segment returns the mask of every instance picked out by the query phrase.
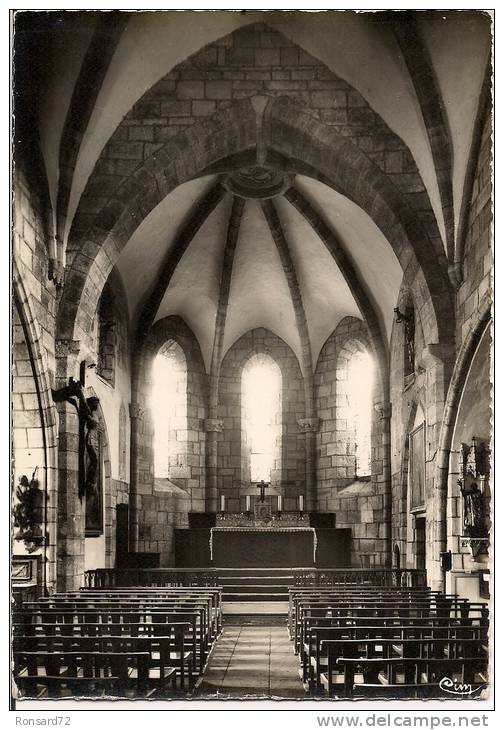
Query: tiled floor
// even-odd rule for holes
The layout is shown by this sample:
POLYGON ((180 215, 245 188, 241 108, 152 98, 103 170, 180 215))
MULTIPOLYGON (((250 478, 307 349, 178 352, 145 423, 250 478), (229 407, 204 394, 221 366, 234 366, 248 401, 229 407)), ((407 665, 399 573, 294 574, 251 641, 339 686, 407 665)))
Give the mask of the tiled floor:
POLYGON ((304 689, 298 674, 298 660, 292 650, 292 643, 289 639, 286 628, 278 626, 227 626, 217 641, 196 695, 201 698, 212 696, 216 698, 253 696, 258 697, 299 698, 305 697, 304 689))

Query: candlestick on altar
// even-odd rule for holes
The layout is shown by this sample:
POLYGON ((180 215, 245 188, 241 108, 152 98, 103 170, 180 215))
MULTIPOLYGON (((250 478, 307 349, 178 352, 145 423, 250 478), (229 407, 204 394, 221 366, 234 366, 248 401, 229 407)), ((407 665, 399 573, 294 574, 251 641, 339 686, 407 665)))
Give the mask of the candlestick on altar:
POLYGON ((246 495, 246 511, 249 512, 250 512, 251 508, 251 500, 250 495, 246 495))
POLYGON ((303 495, 299 495, 299 511, 302 512, 304 511, 304 497, 303 495))
POLYGON ((282 512, 282 495, 278 495, 277 500, 277 510, 279 513, 282 512))
POLYGON ((220 503, 221 511, 221 512, 225 512, 225 495, 221 495, 220 503))

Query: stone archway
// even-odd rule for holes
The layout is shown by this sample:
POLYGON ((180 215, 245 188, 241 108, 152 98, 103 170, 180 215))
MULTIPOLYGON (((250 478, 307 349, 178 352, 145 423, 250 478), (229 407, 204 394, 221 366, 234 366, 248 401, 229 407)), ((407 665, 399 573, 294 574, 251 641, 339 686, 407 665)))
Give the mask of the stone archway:
MULTIPOLYGON (((190 127, 145 160, 115 191, 113 196, 94 217, 71 263, 58 312, 58 339, 86 340, 99 296, 109 273, 130 236, 146 215, 180 183, 213 171, 243 168, 244 157, 253 163, 257 141, 257 117, 251 99, 232 102, 231 106, 190 127)), ((347 138, 343 137, 328 125, 319 122, 288 98, 280 97, 270 104, 268 125, 266 163, 287 166, 291 172, 307 174, 322 181, 348 197, 365 210, 383 232, 392 246, 408 280, 412 283, 419 276, 418 288, 428 293, 418 305, 421 318, 430 324, 431 337, 436 341, 451 339, 452 305, 446 262, 427 235, 407 200, 376 165, 347 138)))

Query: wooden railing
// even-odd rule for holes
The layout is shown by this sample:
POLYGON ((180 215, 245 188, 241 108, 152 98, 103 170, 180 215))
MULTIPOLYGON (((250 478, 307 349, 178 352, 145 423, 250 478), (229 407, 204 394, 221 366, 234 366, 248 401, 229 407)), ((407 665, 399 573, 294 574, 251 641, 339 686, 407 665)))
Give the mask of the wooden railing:
MULTIPOLYGON (((127 569, 115 568, 101 568, 86 571, 83 584, 88 588, 103 588, 145 586, 211 586, 218 585, 220 576, 239 573, 240 569, 224 568, 208 568, 202 569, 178 568, 127 569)), ((396 585, 415 587, 426 586, 426 571, 413 569, 366 568, 274 568, 275 575, 293 575, 292 584, 297 586, 349 584, 365 584, 389 586, 396 585)), ((267 568, 254 568, 258 572, 268 572, 267 568)))

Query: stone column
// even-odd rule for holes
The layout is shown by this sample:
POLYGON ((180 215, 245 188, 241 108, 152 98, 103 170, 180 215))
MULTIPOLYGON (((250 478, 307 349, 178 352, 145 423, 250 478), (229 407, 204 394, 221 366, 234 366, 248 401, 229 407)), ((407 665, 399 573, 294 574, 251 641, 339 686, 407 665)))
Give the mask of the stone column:
MULTIPOLYGON (((59 418, 58 440, 59 444, 58 453, 57 532, 57 591, 77 590, 83 585, 85 538, 85 501, 81 502, 78 495, 79 485, 78 462, 79 440, 79 425, 77 411, 69 402, 61 402, 56 405, 59 418)), ((57 340, 56 345, 56 389, 67 385, 70 377, 79 379, 79 358, 81 342, 77 340, 57 340)))
POLYGON ((390 425, 392 408, 390 402, 379 402, 374 404, 375 410, 381 423, 381 446, 382 476, 384 515, 384 527, 383 527, 385 543, 385 567, 392 567, 392 496, 391 473, 391 438, 390 425))
POLYGON ((217 463, 218 453, 218 434, 223 432, 223 420, 216 418, 209 418, 204 421, 205 432, 207 433, 206 442, 206 483, 205 506, 207 512, 218 512, 218 507, 217 463))
POLYGON ((140 482, 139 455, 139 451, 142 439, 145 409, 137 403, 129 403, 130 427, 130 481, 129 504, 130 513, 129 518, 129 544, 128 548, 130 552, 138 552, 139 528, 139 499, 138 486, 140 482))
POLYGON ((426 563, 428 584, 435 590, 445 591, 446 576, 441 567, 440 553, 447 550, 447 493, 448 471, 439 479, 435 467, 435 458, 441 430, 448 387, 453 368, 453 349, 449 344, 431 343, 422 350, 419 366, 425 370, 426 386, 426 502, 427 506, 426 563))
POLYGON ((305 496, 306 500, 306 512, 312 512, 317 510, 317 491, 316 468, 316 434, 319 428, 320 422, 319 417, 299 418, 297 422, 300 429, 305 435, 305 445, 306 463, 305 468, 306 490, 305 496))

